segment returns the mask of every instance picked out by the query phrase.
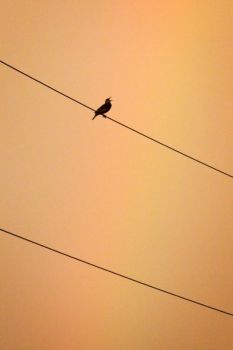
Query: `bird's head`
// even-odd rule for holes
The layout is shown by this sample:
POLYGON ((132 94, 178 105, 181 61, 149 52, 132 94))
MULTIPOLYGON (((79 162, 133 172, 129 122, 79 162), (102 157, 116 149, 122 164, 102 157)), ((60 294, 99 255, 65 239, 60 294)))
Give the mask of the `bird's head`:
POLYGON ((106 99, 105 102, 106 103, 111 102, 111 97, 110 97, 106 99))

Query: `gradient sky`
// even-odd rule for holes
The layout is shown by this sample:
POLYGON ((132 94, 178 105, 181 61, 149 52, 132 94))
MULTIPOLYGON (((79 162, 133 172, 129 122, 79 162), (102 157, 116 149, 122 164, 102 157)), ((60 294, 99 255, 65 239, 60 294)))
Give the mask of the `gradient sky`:
MULTIPOLYGON (((233 242, 233 202, 232 179, 194 162, 100 117, 92 121, 92 111, 70 101, 0 64, 1 93, 0 120, 0 158, 1 166, 0 189, 0 227, 129 276, 227 311, 233 312, 232 252, 233 242)), ((0 58, 35 77, 96 109, 109 96, 113 96, 113 105, 110 116, 180 150, 229 173, 233 173, 232 148, 233 133, 232 110, 232 30, 233 10, 232 1, 224 0, 206 1, 125 1, 79 0, 31 2, 24 0, 1 4, 0 21, 0 58)), ((229 316, 203 308, 130 282, 42 249, 1 233, 0 240, 0 270, 1 274, 0 305, 0 347, 4 350, 74 350, 78 349, 97 350, 231 350, 233 346, 233 319, 229 316)))

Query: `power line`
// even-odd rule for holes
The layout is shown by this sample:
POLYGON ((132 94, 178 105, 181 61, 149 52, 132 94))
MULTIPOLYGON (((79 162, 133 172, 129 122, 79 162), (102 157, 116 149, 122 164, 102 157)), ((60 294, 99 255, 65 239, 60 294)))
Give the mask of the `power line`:
POLYGON ((171 150, 188 158, 205 166, 211 169, 230 177, 233 178, 233 176, 232 175, 221 170, 208 164, 193 157, 187 154, 172 147, 153 138, 141 132, 118 121, 110 117, 106 116, 107 118, 120 125, 142 136, 165 147, 171 150))
POLYGON ((95 110, 85 104, 81 102, 76 99, 75 99, 60 91, 45 83, 39 80, 24 72, 9 64, 1 60, 0 59, 0 63, 1 63, 10 68, 27 77, 44 86, 65 97, 87 108, 95 112, 95 110))
POLYGON ((194 300, 163 289, 147 283, 122 274, 111 270, 96 264, 87 261, 82 259, 66 253, 56 249, 40 243, 22 236, 1 228, 0 227, 0 231, 7 234, 17 238, 28 242, 53 252, 74 260, 95 268, 96 268, 114 275, 125 279, 130 281, 144 286, 160 292, 165 293, 174 297, 184 300, 188 302, 193 303, 206 308, 222 313, 229 316, 233 316, 233 314, 229 312, 194 300))
MULTIPOLYGON (((194 161, 211 169, 231 178, 233 178, 233 175, 230 174, 217 168, 206 163, 181 151, 155 139, 133 128, 128 126, 123 123, 116 120, 108 116, 103 114, 106 118, 118 124, 123 127, 136 133, 150 140, 179 154, 194 161)), ((1 60, 0 59, 0 63, 10 68, 27 77, 44 86, 65 97, 81 105, 86 108, 95 112, 95 109, 94 109, 78 100, 73 98, 66 94, 41 81, 24 72, 9 64, 1 60)))

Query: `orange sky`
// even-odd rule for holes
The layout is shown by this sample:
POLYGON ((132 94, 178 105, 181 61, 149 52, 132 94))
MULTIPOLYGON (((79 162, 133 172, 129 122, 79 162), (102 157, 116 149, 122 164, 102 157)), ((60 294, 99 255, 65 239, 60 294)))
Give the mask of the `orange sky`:
MULTIPOLYGON (((1 163, 0 198, 0 227, 48 245, 118 272, 227 311, 233 312, 232 255, 233 240, 232 235, 232 179, 196 163, 145 139, 103 118, 92 119, 93 113, 0 64, 1 100, 0 159, 1 163)), ((0 16, 0 59, 9 63, 94 108, 103 103, 106 97, 113 96, 113 105, 110 116, 155 138, 231 174, 233 173, 232 140, 232 4, 229 0, 203 1, 79 1, 47 1, 33 2, 17 1, 2 4, 0 16)), ((233 348, 232 318, 126 281, 70 260, 1 233, 0 242, 1 299, 0 320, 0 348, 6 350, 74 350, 78 349, 103 350, 188 350, 229 350, 233 348)))

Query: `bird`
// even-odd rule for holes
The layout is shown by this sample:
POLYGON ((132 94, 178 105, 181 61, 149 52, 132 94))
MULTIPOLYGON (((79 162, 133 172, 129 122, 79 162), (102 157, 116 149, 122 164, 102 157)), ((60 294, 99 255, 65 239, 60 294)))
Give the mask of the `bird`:
POLYGON ((112 106, 111 101, 111 97, 106 99, 104 104, 99 107, 95 112, 95 114, 93 118, 91 119, 94 120, 96 116, 101 115, 105 117, 104 114, 108 112, 111 108, 112 106))

